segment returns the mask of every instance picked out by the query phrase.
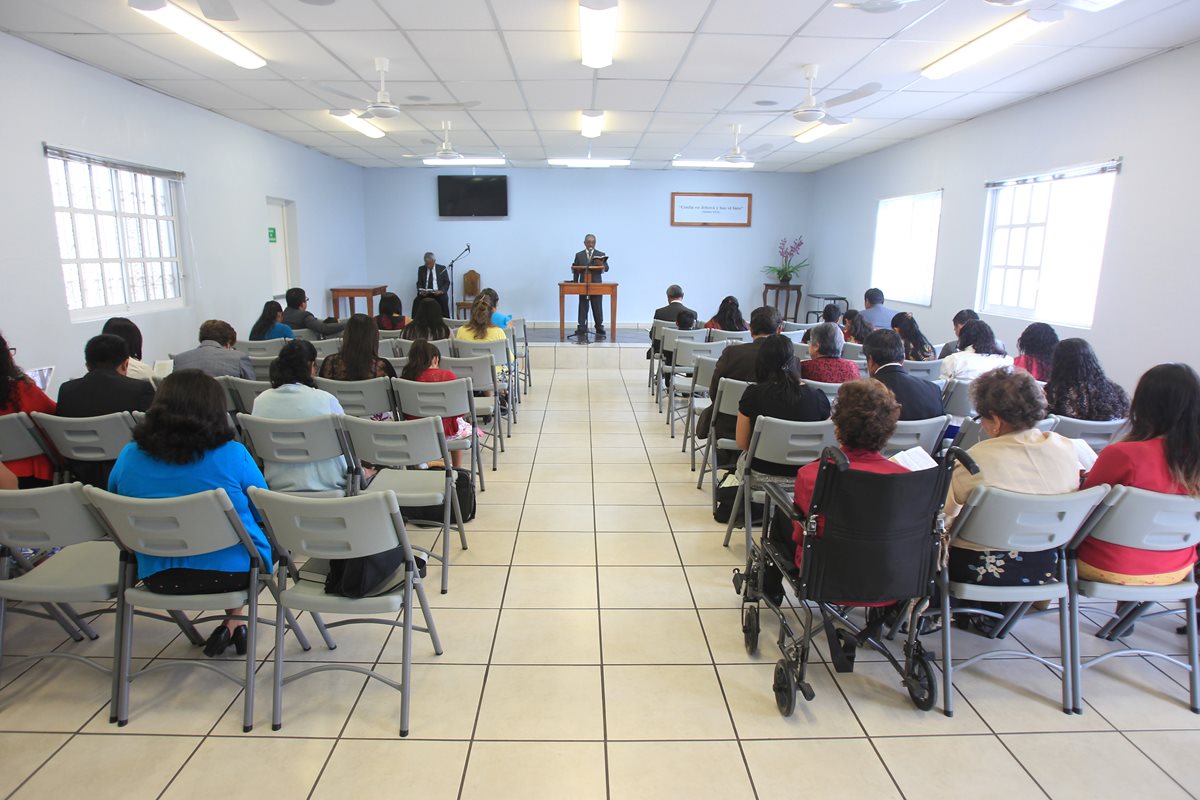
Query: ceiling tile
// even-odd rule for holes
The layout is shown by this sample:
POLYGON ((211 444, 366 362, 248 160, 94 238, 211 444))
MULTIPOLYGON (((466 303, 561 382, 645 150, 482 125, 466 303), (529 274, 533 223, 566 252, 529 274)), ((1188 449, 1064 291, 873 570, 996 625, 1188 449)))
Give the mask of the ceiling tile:
POLYGON ((700 34, 695 37, 677 76, 680 80, 734 83, 746 83, 753 79, 776 54, 788 39, 781 36, 745 36, 714 34, 700 34))
POLYGON ((289 81, 281 80, 237 80, 225 82, 229 86, 239 92, 259 101, 265 108, 286 109, 317 109, 328 107, 328 103, 320 97, 289 81))
POLYGON ((0 4, 0 29, 28 33, 42 32, 53 33, 101 33, 102 29, 81 19, 56 9, 48 3, 39 3, 27 2, 21 3, 9 2, 0 4))
POLYGON ((517 81, 503 80, 494 81, 463 81, 446 84, 447 87, 460 102, 479 102, 478 109, 497 110, 522 110, 526 108, 524 99, 517 81))
MULTIPOLYGON (((132 46, 160 57, 195 75, 221 80, 264 76, 260 74, 272 67, 256 70, 244 69, 172 33, 162 33, 123 35, 119 39, 132 46)), ((245 45, 264 58, 269 58, 254 46, 243 41, 245 45)), ((269 72, 266 77, 271 77, 269 72)))
POLYGON ((936 41, 960 44, 967 42, 1024 13, 1023 9, 997 6, 975 0, 968 2, 956 1, 942 4, 936 12, 925 17, 898 35, 897 39, 920 41, 936 41))
POLYGON ((268 68, 284 77, 295 80, 347 80, 357 77, 353 71, 333 56, 315 40, 305 33, 274 32, 249 32, 236 34, 235 38, 270 62, 268 68))
POLYGON ((568 80, 548 80, 544 81, 523 81, 522 87, 530 109, 535 111, 544 110, 588 109, 592 107, 592 81, 568 80))
POLYGON ((506 155, 511 159, 527 159, 531 160, 542 159, 546 157, 545 150, 540 147, 514 147, 506 149, 506 155))
POLYGON ((561 32, 519 31, 506 31, 503 35, 518 77, 523 80, 536 79, 558 79, 573 78, 590 80, 597 71, 584 67, 580 62, 581 55, 577 38, 561 32))
POLYGON ((1200 3, 1196 0, 1187 0, 1182 3, 1148 17, 1123 25, 1113 33, 1088 42, 1092 46, 1107 46, 1151 48, 1171 47, 1182 39, 1193 40, 1200 37, 1200 3))
POLYGON ((496 144, 507 149, 514 147, 539 147, 541 141, 537 132, 526 129, 524 130, 492 130, 492 138, 496 144))
POLYGON ((409 35, 420 53, 433 69, 438 79, 446 81, 512 80, 513 76, 500 35, 493 31, 413 31, 409 35))
POLYGON ((606 146, 621 147, 636 147, 641 141, 643 135, 641 131, 606 131, 595 142, 606 146))
POLYGON ((205 108, 215 109, 252 108, 259 107, 262 103, 239 93, 218 81, 202 80, 150 80, 143 83, 165 93, 205 108))
POLYGON ((318 147, 337 146, 341 142, 328 132, 310 131, 306 132, 300 131, 279 132, 280 136, 307 146, 318 147))
POLYGON ((635 151, 635 159, 641 160, 668 161, 674 158, 678 152, 677 148, 666 148, 659 146, 650 145, 648 146, 640 146, 635 151))
POLYGON ((696 0, 643 0, 639 2, 622 2, 619 6, 618 31, 647 32, 692 32, 696 30, 707 8, 707 4, 696 0))
MULTIPOLYGON (((233 21, 208 21, 215 27, 223 31, 284 31, 293 30, 297 27, 265 3, 258 0, 232 0, 238 19, 233 21)), ((197 0, 171 0, 196 16, 203 17, 197 0)))
POLYGON ((849 9, 838 8, 830 4, 823 9, 800 31, 803 36, 810 37, 886 39, 902 34, 904 30, 925 16, 938 13, 941 7, 954 0, 939 0, 935 2, 923 1, 908 4, 895 11, 884 13, 872 13, 849 9))
POLYGON ((153 78, 164 79, 185 79, 202 77, 196 72, 134 46, 116 36, 107 34, 32 33, 23 35, 33 42, 119 75, 137 80, 153 78))
POLYGON ((622 33, 618 38, 614 55, 614 63, 599 72, 606 78, 618 78, 660 80, 670 79, 674 76, 692 37, 681 33, 630 33, 622 33))
POLYGON ((902 89, 920 78, 920 70, 927 64, 945 54, 947 48, 942 42, 886 41, 856 65, 836 76, 836 86, 848 89, 855 88, 865 83, 880 82, 885 90, 902 89))
POLYGON ((897 120, 878 130, 876 138, 908 139, 921 136, 959 124, 956 120, 912 118, 912 119, 897 120))
MULTIPOLYGON (((403 113, 397 116, 389 118, 374 118, 370 119, 371 124, 390 134, 401 132, 416 132, 426 136, 430 126, 415 119, 407 113, 403 113)), ((440 123, 436 122, 432 124, 432 130, 441 131, 440 123)), ((344 130, 344 126, 338 125, 344 130)))
POLYGON ((506 132, 529 131, 533 125, 528 111, 519 110, 487 110, 471 109, 469 113, 471 117, 478 125, 487 130, 497 132, 502 131, 506 132))
POLYGON ((1061 22, 1038 34, 1038 44, 1071 46, 1085 43, 1109 46, 1126 46, 1122 35, 1128 30, 1132 36, 1136 36, 1142 20, 1149 21, 1164 9, 1190 6, 1192 14, 1200 16, 1200 5, 1194 0, 1138 0, 1134 2, 1127 0, 1100 13, 1092 13, 1068 9, 1066 18, 1061 22), (1106 34, 1113 34, 1111 42, 1106 34), (1104 41, 1093 41, 1102 36, 1104 41))
POLYGON ((578 4, 562 0, 491 0, 491 5, 502 28, 506 30, 531 31, 578 31, 578 4))
POLYGON ((463 129, 471 129, 476 127, 465 110, 457 109, 421 109, 417 107, 410 107, 405 109, 406 114, 432 131, 440 131, 444 122, 449 122, 454 130, 463 129))
POLYGON ((1155 53, 1153 49, 1117 48, 1099 48, 1091 46, 1071 49, 1061 54, 1022 71, 988 85, 986 89, 1005 92, 1045 92, 1057 89, 1108 69, 1115 69, 1155 53))
POLYGON ((856 104, 847 104, 847 111, 843 115, 841 106, 830 109, 838 116, 854 116, 859 117, 900 119, 921 113, 961 96, 959 92, 915 91, 906 91, 887 94, 881 93, 856 104))
POLYGON ((87 23, 107 32, 120 34, 131 33, 149 33, 162 32, 163 28, 146 17, 130 9, 126 0, 38 0, 38 2, 5 3, 5 5, 45 5, 76 19, 87 23))
POLYGON ((647 128, 653 116, 652 112, 646 111, 642 112, 622 111, 606 112, 605 121, 605 133, 624 132, 640 133, 647 128))
MULTIPOLYGON (((1048 59, 1065 52, 1067 48, 1023 44, 1012 46, 988 59, 948 77, 937 80, 922 78, 915 82, 911 88, 921 90, 955 92, 975 91, 989 86, 996 81, 1020 71, 1040 64, 1048 59)), ((947 45, 946 54, 955 50, 953 45, 947 45)))
POLYGON ((282 111, 271 109, 222 109, 219 113, 238 121, 262 129, 278 133, 300 131, 312 131, 311 126, 282 111))
POLYGON ((923 116, 929 118, 966 120, 1033 97, 1037 93, 1013 92, 976 92, 961 95, 946 103, 931 108, 923 116))
POLYGON ((658 111, 690 112, 698 110, 713 111, 723 108, 735 99, 741 89, 738 84, 671 81, 668 85, 658 106, 658 111))
POLYGON ((803 65, 816 64, 819 68, 815 86, 819 89, 827 85, 873 51, 878 45, 879 41, 867 39, 798 37, 791 40, 783 50, 753 82, 758 85, 794 87, 806 87, 803 65))
POLYGON ((643 135, 640 147, 650 147, 678 151, 687 145, 693 136, 686 133, 659 133, 651 132, 643 135))
POLYGON ((721 33, 773 34, 793 34, 825 4, 825 0, 794 0, 784 3, 773 0, 715 0, 703 26, 703 31, 721 33))
POLYGON ((530 113, 538 130, 542 132, 551 131, 578 131, 579 123, 579 111, 548 111, 538 110, 530 113))
POLYGON ((275 10, 295 23, 298 27, 311 31, 357 30, 365 31, 385 29, 393 27, 391 20, 384 14, 373 0, 340 0, 330 5, 314 5, 293 0, 264 0, 275 10))
POLYGON ((687 133, 694 132, 708 123, 714 116, 713 112, 701 113, 667 112, 655 113, 646 130, 658 133, 668 133, 672 132, 687 133))
POLYGON ((430 81, 438 80, 405 36, 400 31, 365 31, 358 30, 351 32, 319 32, 312 34, 327 50, 352 69, 359 77, 372 82, 378 82, 374 61, 375 57, 382 56, 390 59, 388 78, 415 81, 430 81))
POLYGON ((903 139, 872 138, 857 138, 837 143, 836 149, 839 154, 859 154, 872 152, 900 143, 903 139))
POLYGON ((624 110, 628 111, 651 110, 657 107, 668 85, 667 81, 605 79, 601 70, 601 77, 596 82, 595 108, 606 110, 624 110))
POLYGON ((417 2, 410 0, 377 0, 382 7, 397 23, 402 28, 408 30, 489 29, 494 27, 486 0, 439 0, 435 3, 417 2))
MULTIPOLYGON (((305 110, 294 110, 286 112, 291 116, 309 125, 319 131, 332 132, 342 132, 347 130, 346 126, 325 111, 305 110)), ((384 121, 374 120, 375 125, 384 121)), ((384 127, 380 124, 379 127, 384 127)))
POLYGON ((747 111, 775 112, 782 113, 787 110, 795 108, 803 104, 807 97, 807 89, 800 87, 791 87, 748 85, 739 91, 737 95, 726 110, 732 113, 747 111), (756 105, 760 101, 772 101, 775 105, 756 105))

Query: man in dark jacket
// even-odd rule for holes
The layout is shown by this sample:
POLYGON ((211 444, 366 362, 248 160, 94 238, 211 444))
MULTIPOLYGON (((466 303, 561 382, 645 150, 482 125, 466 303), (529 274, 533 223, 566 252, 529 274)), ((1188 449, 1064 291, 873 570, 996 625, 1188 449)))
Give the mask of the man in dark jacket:
POLYGON ((941 416, 945 413, 940 390, 936 384, 910 374, 904 366, 904 345, 898 334, 891 330, 875 330, 866 339, 863 346, 863 354, 867 361, 868 371, 871 376, 891 389, 901 407, 900 420, 922 420, 941 416))
POLYGON ((304 289, 295 287, 287 290, 285 297, 286 307, 283 313, 282 323, 289 325, 295 331, 307 328, 322 337, 330 337, 341 332, 345 326, 344 322, 331 321, 323 322, 307 310, 309 299, 304 289))

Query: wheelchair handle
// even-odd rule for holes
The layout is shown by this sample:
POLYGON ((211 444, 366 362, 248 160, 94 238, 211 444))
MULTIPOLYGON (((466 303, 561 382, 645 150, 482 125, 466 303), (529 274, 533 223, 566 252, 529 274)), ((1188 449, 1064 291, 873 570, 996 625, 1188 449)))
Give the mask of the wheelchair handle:
POLYGON ((975 475, 979 473, 980 469, 974 459, 970 456, 966 450, 956 446, 952 446, 946 452, 945 458, 959 461, 967 469, 970 474, 975 475))

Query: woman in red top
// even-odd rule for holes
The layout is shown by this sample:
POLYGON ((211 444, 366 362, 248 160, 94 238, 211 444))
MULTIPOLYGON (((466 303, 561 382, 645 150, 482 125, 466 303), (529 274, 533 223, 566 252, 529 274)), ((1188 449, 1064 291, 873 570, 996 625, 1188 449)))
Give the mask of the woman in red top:
MULTIPOLYGON (((57 404, 45 394, 14 362, 15 348, 11 348, 0 334, 0 415, 38 411, 54 415, 57 404)), ((4 462, 5 466, 18 478, 20 488, 29 488, 50 485, 53 479, 53 470, 50 460, 43 455, 4 462)))
POLYGON ((379 330, 403 330, 408 320, 403 316, 402 302, 399 296, 390 292, 385 292, 380 296, 379 309, 379 315, 374 318, 379 330))
POLYGON ((1059 341, 1056 331, 1046 323, 1036 322, 1029 325, 1018 338, 1018 346, 1020 353, 1014 360, 1014 366, 1028 371, 1035 379, 1043 382, 1049 380, 1054 353, 1059 341))
MULTIPOLYGON (((456 380, 457 376, 452 371, 440 369, 440 352, 427 340, 422 339, 414 342, 410 347, 406 363, 399 377, 404 380, 423 382, 446 382, 456 380)), ((443 429, 447 439, 459 438, 463 435, 459 428, 464 424, 460 416, 442 418, 443 429)), ((461 466, 462 450, 451 450, 450 454, 453 467, 461 466)), ((417 419, 418 417, 405 414, 406 419, 417 419)))
POLYGON ((727 296, 721 301, 717 313, 703 326, 707 329, 717 329, 727 331, 747 331, 748 327, 742 315, 737 298, 732 296, 727 296))
POLYGON ((811 358, 801 363, 801 375, 804 380, 828 383, 841 383, 856 380, 861 376, 857 363, 841 357, 845 340, 841 329, 834 323, 823 323, 810 329, 809 350, 811 358))
MULTIPOLYGON (((1168 494, 1200 496, 1200 379, 1192 368, 1184 363, 1160 364, 1144 374, 1136 387, 1130 410, 1130 431, 1123 441, 1109 445, 1102 452, 1084 482, 1083 488, 1101 484, 1122 485, 1168 494)), ((1082 543, 1078 551, 1078 573, 1082 579, 1121 584, 1166 585, 1176 583, 1190 573, 1197 559, 1196 548, 1168 551, 1149 551, 1089 539, 1082 543)))

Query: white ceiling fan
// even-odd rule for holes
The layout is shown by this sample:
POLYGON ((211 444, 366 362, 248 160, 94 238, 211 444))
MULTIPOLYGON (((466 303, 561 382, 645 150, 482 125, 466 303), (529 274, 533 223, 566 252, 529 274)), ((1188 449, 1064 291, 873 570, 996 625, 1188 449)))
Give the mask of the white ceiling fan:
MULTIPOLYGON (((808 86, 807 96, 804 103, 790 112, 793 118, 798 122, 809 123, 821 122, 827 125, 843 125, 851 120, 836 118, 828 112, 828 108, 861 100, 878 92, 882 87, 881 83, 873 82, 864 84, 856 89, 822 102, 817 102, 814 91, 814 83, 819 67, 814 64, 808 64, 803 67, 808 86)), ((762 114, 779 114, 777 111, 756 111, 747 113, 762 114)))
POLYGON ((507 161, 503 155, 487 156, 473 156, 460 153, 455 149, 450 140, 450 132, 453 125, 448 121, 442 121, 443 136, 436 149, 433 153, 415 154, 404 154, 403 158, 422 158, 425 164, 440 165, 502 165, 507 161))
POLYGON ((741 124, 732 124, 734 140, 732 148, 725 153, 710 160, 688 159, 682 158, 678 153, 672 161, 672 166, 699 168, 753 168, 755 164, 753 157, 770 149, 771 144, 763 144, 747 152, 740 147, 741 124))
POLYGON ((374 58, 375 70, 379 73, 379 88, 373 101, 349 93, 321 83, 314 84, 318 89, 355 101, 366 107, 358 116, 363 119, 379 118, 386 119, 397 117, 403 110, 426 108, 457 108, 462 109, 471 108, 479 104, 477 100, 460 103, 439 103, 417 102, 398 104, 391 101, 390 95, 386 88, 386 76, 390 66, 390 58, 379 56, 374 58))
MULTIPOLYGON (((202 14, 207 19, 211 21, 237 21, 239 18, 231 0, 196 0, 202 14)), ((166 4, 166 0, 128 0, 128 5, 132 8, 145 11, 155 11, 160 9, 166 4)), ((332 5, 336 0, 300 0, 298 1, 309 5, 320 6, 332 5)))

